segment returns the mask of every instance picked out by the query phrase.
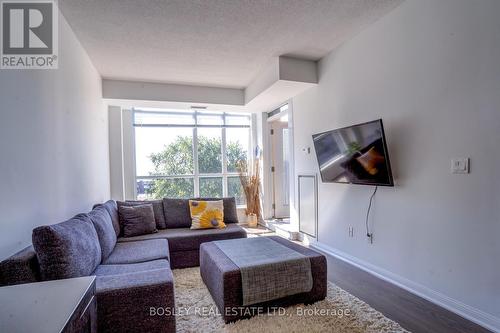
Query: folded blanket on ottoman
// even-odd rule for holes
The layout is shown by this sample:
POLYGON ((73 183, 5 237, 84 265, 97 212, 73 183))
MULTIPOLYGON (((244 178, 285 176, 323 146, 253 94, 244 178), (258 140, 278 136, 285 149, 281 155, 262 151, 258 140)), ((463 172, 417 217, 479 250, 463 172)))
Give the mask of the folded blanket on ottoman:
POLYGON ((242 282, 243 306, 251 305, 305 292, 311 291, 313 284, 310 259, 302 254, 273 240, 266 237, 258 237, 253 238, 217 241, 213 242, 240 270, 242 282))

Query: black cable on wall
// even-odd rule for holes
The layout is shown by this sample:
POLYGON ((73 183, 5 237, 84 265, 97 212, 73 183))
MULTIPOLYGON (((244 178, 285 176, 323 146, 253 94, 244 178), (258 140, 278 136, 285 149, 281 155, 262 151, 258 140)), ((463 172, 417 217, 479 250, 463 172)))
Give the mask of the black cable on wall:
POLYGON ((373 199, 377 191, 378 187, 379 186, 375 186, 375 188, 371 196, 369 201, 369 205, 367 210, 365 224, 367 237, 371 238, 372 236, 372 235, 369 230, 369 215, 371 210, 372 202, 373 199))

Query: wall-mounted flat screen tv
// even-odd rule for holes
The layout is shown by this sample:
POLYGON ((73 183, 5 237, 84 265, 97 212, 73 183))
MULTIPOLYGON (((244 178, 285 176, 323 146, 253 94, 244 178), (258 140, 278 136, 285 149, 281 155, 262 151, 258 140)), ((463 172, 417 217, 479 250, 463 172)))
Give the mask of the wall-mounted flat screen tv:
POLYGON ((321 176, 323 182, 331 182, 370 185, 393 186, 393 180, 382 120, 380 119, 374 121, 333 130, 313 135, 313 140, 321 176))

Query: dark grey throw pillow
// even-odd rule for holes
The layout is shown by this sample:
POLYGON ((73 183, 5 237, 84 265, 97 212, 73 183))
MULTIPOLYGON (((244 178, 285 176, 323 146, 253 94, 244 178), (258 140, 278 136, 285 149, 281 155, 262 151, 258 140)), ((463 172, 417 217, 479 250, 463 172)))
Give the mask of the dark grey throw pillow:
POLYGON ((155 219, 154 218, 154 213, 152 204, 142 204, 144 205, 131 206, 127 206, 121 205, 118 210, 123 229, 123 237, 129 237, 153 233, 157 232, 155 219))
POLYGON ((190 228, 192 221, 190 214, 189 201, 188 199, 181 199, 163 198, 163 205, 166 224, 167 228, 190 228))
POLYGON ((165 214, 164 216, 163 201, 161 200, 154 200, 142 201, 132 200, 128 200, 124 202, 122 201, 118 201, 117 203, 118 207, 123 206, 135 206, 147 204, 152 204, 154 213, 154 216, 156 224, 157 229, 166 229, 165 214))
POLYGON ((33 230, 32 237, 33 245, 37 255, 43 280, 49 280, 71 278, 90 275, 101 262, 101 250, 97 233, 88 215, 86 214, 80 214, 64 222, 52 225, 38 227, 33 230))
POLYGON ((96 207, 88 214, 96 230, 101 248, 102 257, 102 261, 106 260, 109 256, 113 250, 115 246, 117 241, 117 237, 114 229, 112 220, 107 210, 102 204, 96 207))
MULTIPOLYGON (((228 197, 221 199, 223 200, 224 218, 224 223, 228 224, 229 223, 237 223, 239 222, 237 212, 236 201, 234 197, 228 197)), ((198 198, 194 200, 198 200, 211 201, 221 200, 220 198, 198 198)))

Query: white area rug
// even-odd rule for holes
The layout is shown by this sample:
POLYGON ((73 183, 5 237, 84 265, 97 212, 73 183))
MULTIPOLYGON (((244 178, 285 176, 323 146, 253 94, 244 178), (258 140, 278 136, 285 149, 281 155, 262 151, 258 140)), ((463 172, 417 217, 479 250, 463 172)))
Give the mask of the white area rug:
POLYGON ((265 333, 284 332, 288 333, 323 332, 341 333, 360 332, 408 332, 399 325, 365 303, 333 284, 329 283, 327 299, 308 306, 301 305, 293 306, 267 314, 267 313, 226 325, 219 314, 216 306, 208 290, 202 280, 198 268, 191 268, 174 270, 175 293, 177 312, 177 332, 260 332, 265 333), (323 309, 323 314, 318 312, 323 309))

